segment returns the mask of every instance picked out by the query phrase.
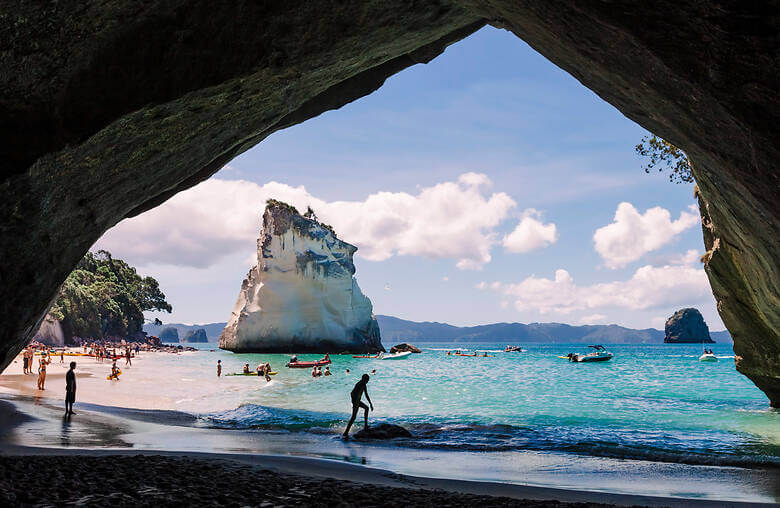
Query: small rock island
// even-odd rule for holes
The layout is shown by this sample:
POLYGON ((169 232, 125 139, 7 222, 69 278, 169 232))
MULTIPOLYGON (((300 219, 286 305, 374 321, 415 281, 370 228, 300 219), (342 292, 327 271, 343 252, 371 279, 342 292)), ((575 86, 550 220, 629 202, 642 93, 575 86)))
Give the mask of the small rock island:
POLYGON ((206 332, 203 328, 199 328, 194 330, 190 330, 180 342, 187 343, 208 343, 208 338, 206 332))
POLYGON ((263 215, 263 224, 258 243, 257 264, 251 269, 243 282, 232 314, 220 337, 219 347, 234 352, 289 353, 373 353, 384 351, 371 301, 362 293, 354 276, 353 256, 358 248, 339 239, 329 225, 321 223, 310 210, 303 216, 292 205, 269 199, 263 215))
POLYGON ((716 343, 711 338, 708 327, 701 314, 696 308, 685 308, 677 311, 666 321, 664 343, 716 343))

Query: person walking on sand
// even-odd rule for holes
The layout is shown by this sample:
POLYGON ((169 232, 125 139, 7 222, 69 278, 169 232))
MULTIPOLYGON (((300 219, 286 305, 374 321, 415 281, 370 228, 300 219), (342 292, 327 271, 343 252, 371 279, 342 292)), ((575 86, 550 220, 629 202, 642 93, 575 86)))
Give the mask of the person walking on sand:
POLYGON ((23 350, 23 374, 27 375, 28 371, 28 349, 23 350))
POLYGON ((373 411, 373 405, 367 392, 367 386, 366 386, 370 379, 369 374, 363 374, 360 380, 355 385, 351 392, 352 410, 352 414, 345 431, 344 431, 343 435, 346 439, 360 408, 364 408, 364 428, 369 429, 368 418, 369 407, 364 404, 361 399, 364 394, 369 403, 371 411, 373 411))
POLYGON ((126 351, 126 365, 128 365, 132 366, 131 359, 131 352, 129 348, 127 348, 126 351))
POLYGON ((70 362, 70 368, 66 374, 66 385, 65 408, 66 408, 65 415, 66 416, 75 414, 72 409, 73 403, 75 402, 76 384, 75 370, 76 366, 76 362, 70 362))
POLYGON ((60 363, 64 363, 64 349, 60 351, 60 363))
POLYGON ((221 377, 222 369, 221 360, 218 360, 217 363, 217 377, 221 377))

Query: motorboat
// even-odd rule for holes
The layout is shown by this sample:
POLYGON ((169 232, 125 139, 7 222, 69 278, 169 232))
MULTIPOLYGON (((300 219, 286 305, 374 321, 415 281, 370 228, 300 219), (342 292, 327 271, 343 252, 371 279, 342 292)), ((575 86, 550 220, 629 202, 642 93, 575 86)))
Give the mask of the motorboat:
POLYGON ((391 354, 384 354, 379 357, 380 360, 399 360, 408 358, 412 353, 413 352, 407 351, 406 352, 402 352, 391 354))
POLYGON ((599 362, 608 361, 613 358, 614 355, 606 350, 603 345, 589 345, 588 347, 593 349, 595 351, 585 354, 570 353, 567 357, 571 362, 599 362))
POLYGON ((705 353, 700 356, 698 360, 701 362, 717 362, 718 358, 712 353, 705 353))
POLYGON ((507 345, 504 351, 505 352, 525 352, 526 350, 521 347, 522 346, 507 345))

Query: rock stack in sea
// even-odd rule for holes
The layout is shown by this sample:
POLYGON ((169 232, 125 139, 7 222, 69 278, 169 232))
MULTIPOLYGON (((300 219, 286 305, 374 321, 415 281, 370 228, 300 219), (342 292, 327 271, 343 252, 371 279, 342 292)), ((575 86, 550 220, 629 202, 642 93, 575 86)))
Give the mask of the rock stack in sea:
POLYGON ((202 327, 197 329, 188 331, 184 338, 180 342, 187 343, 208 343, 208 338, 206 332, 202 327))
POLYGON ((160 330, 159 338, 162 343, 178 343, 179 339, 178 330, 174 327, 167 327, 160 330))
POLYGON ((696 308, 685 308, 675 312, 666 322, 664 343, 716 343, 711 338, 709 332, 708 327, 701 314, 696 308))
POLYGON ((354 276, 353 256, 358 248, 337 238, 332 228, 313 218, 304 217, 292 206, 270 199, 263 215, 263 225, 258 242, 257 264, 251 269, 243 283, 230 319, 220 337, 220 348, 236 352, 297 353, 319 353, 332 352, 369 353, 383 351, 378 324, 374 316, 371 301, 362 293, 354 276))

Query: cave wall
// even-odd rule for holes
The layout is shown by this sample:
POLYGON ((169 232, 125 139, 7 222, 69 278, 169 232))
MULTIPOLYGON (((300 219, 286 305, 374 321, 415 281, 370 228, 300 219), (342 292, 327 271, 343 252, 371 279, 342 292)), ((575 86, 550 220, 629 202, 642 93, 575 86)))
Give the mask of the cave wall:
POLYGON ((630 118, 684 149, 692 159, 699 192, 708 273, 721 317, 734 338, 737 368, 767 393, 773 405, 780 406, 780 302, 778 172, 773 168, 779 158, 780 3, 773 1, 736 2, 662 1, 641 4, 631 1, 496 0, 323 2, 240 1, 225 3, 185 0, 165 2, 78 1, 46 3, 2 0, 0 17, 7 29, 0 30, 0 130, 2 167, 0 218, 0 368, 4 367, 35 330, 59 284, 93 241, 122 218, 142 212, 202 180, 271 133, 343 105, 378 88, 387 77, 414 63, 425 62, 487 22, 510 30, 630 118))

